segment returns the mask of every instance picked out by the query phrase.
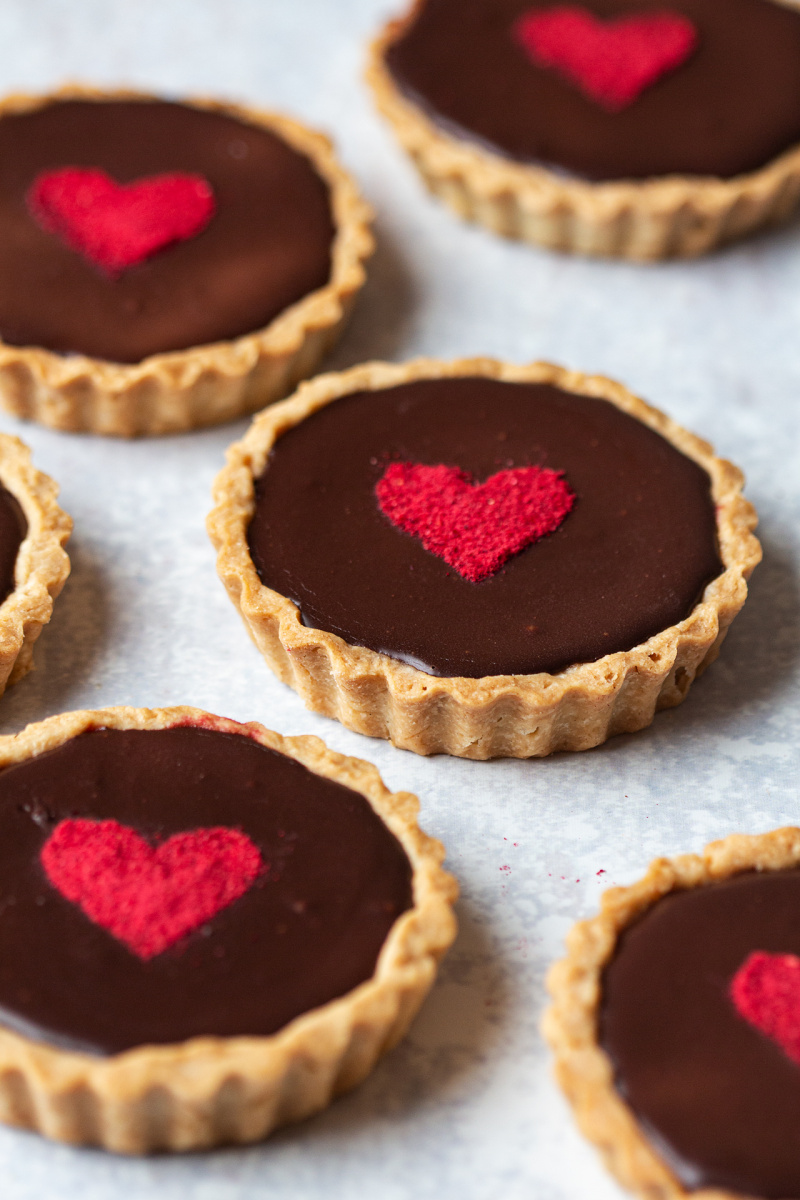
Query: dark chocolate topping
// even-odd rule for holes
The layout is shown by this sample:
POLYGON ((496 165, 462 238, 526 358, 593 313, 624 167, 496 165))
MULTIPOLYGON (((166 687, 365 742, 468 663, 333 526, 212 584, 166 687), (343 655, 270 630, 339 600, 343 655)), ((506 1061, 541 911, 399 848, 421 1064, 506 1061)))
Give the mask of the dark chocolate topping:
POLYGON ((2 116, 0 128, 0 337, 9 344, 38 346, 62 353, 77 352, 121 363, 135 363, 150 355, 230 339, 261 329, 283 310, 329 282, 333 231, 328 190, 309 160, 269 131, 219 113, 158 101, 63 101, 28 113, 2 116), (213 188, 218 211, 206 229, 196 237, 170 247, 113 279, 37 224, 26 207, 25 196, 34 179, 42 172, 65 166, 99 167, 120 183, 166 172, 182 171, 204 175, 213 188))
POLYGON ((0 604, 10 595, 15 586, 15 567, 19 548, 28 531, 27 521, 16 498, 0 483, 0 604))
POLYGON ((618 1087, 666 1162, 688 1189, 721 1188, 770 1200, 796 1200, 800 1195, 800 1149, 796 1128, 800 1107, 800 1069, 781 1049, 738 1015, 727 993, 732 977, 753 950, 800 955, 800 872, 792 871, 773 874, 746 874, 727 882, 669 895, 625 932, 604 977, 600 1040, 614 1062, 618 1087))
POLYGON ((699 31, 700 47, 680 68, 649 87, 625 111, 609 113, 554 71, 537 67, 511 35, 511 27, 523 12, 554 7, 554 0, 427 0, 406 33, 388 49, 388 65, 401 88, 436 119, 455 128, 455 132, 523 162, 548 164, 594 180, 636 179, 673 174, 730 177, 759 168, 800 141, 800 13, 774 0, 583 0, 581 5, 601 17, 669 10, 687 15, 699 31))
POLYGON ((723 570, 716 550, 715 521, 708 474, 656 433, 607 402, 536 384, 509 384, 481 377, 421 381, 385 390, 353 394, 330 404, 281 437, 256 488, 256 510, 248 531, 252 557, 262 582, 297 603, 305 625, 339 634, 348 642, 391 655, 434 675, 475 677, 555 671, 632 647, 687 616, 708 582, 723 570), (481 481, 503 468, 537 465, 563 471, 577 498, 574 509, 553 534, 525 549, 488 580, 472 584, 381 514, 373 491, 388 462, 395 459, 460 467, 481 481))
POLYGON ((267 1035, 295 1017, 348 992, 373 974, 378 954, 395 919, 412 904, 409 861, 398 842, 360 794, 316 774, 248 738, 190 726, 160 731, 92 731, 0 774, 0 1021, 17 1032, 67 1048, 105 1055, 148 1043, 175 1043, 197 1035, 267 1035), (245 894, 174 948, 144 963, 49 885, 38 856, 58 820, 68 817, 109 818, 130 826, 149 841, 199 827, 224 826, 239 829, 254 841, 269 869, 245 894))

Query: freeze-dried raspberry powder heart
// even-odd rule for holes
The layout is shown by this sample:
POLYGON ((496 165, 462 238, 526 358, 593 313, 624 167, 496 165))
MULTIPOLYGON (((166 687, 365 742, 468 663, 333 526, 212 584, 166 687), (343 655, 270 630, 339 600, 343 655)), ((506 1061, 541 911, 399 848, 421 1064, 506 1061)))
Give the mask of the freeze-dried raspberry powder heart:
POLYGON ((779 1045, 788 1057, 800 1066, 800 958, 791 954, 772 954, 757 950, 749 956, 736 973, 730 985, 730 996, 739 1014, 757 1029, 779 1045))
POLYGON ((206 228, 216 210, 212 188, 204 176, 177 172, 158 175, 121 185, 100 169, 68 167, 46 172, 37 177, 26 196, 29 211, 39 225, 112 275, 143 261, 172 243, 192 238, 206 228))
POLYGON ((129 827, 112 820, 78 819, 61 820, 41 850, 41 861, 49 882, 67 899, 80 907, 87 917, 122 942, 144 961, 157 955, 206 922, 245 893, 265 868, 259 850, 249 837, 234 828, 210 827, 179 833, 154 846, 129 827))
POLYGON ((699 45, 696 28, 688 18, 676 12, 664 11, 599 20, 593 13, 579 6, 565 5, 526 12, 513 25, 514 35, 536 65, 555 69, 601 106, 613 112, 630 105, 641 93, 665 74, 680 67, 699 45))
POLYGON ((505 562, 527 546, 557 529, 575 504, 575 495, 560 472, 535 466, 502 470, 477 485, 466 471, 440 464, 431 466, 403 462, 390 464, 375 488, 380 510, 396 526, 419 539, 427 550, 445 561, 467 580, 477 583, 496 573, 505 562))

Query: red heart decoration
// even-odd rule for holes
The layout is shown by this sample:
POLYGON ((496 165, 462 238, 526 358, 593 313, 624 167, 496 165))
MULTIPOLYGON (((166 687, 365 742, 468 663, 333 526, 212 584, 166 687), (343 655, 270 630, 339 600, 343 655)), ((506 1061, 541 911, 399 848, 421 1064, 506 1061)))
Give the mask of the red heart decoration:
POLYGON ((736 973, 730 985, 730 996, 739 1014, 759 1031, 778 1044, 787 1056, 800 1066, 800 958, 790 954, 772 954, 757 950, 749 956, 736 973))
POLYGON ((49 882, 67 899, 80 907, 88 918, 124 943, 134 954, 145 960, 157 956, 245 893, 265 868, 259 850, 249 837, 235 829, 214 826, 176 834, 154 847, 129 827, 112 820, 80 819, 61 820, 41 850, 41 861, 49 882))
POLYGON ((558 528, 574 505, 575 496, 560 472, 535 466, 502 470, 477 485, 466 471, 440 464, 431 466, 403 462, 390 464, 375 489, 381 511, 397 527, 419 538, 423 546, 471 582, 479 582, 496 573, 511 556, 558 528))
POLYGON ((208 224, 216 211, 213 191, 204 176, 184 173, 167 173, 120 185, 101 169, 68 167, 39 174, 27 194, 26 199, 30 213, 42 228, 57 235, 69 246, 112 275, 143 261, 170 244, 197 236, 208 224))
POLYGON ((548 9, 532 10, 520 17, 513 27, 514 35, 536 65, 554 69, 580 88, 588 97, 612 112, 630 105, 641 93, 665 74, 678 68, 694 51, 698 44, 697 31, 691 21, 681 14, 669 11, 619 17, 604 22, 580 6, 565 5, 548 9))

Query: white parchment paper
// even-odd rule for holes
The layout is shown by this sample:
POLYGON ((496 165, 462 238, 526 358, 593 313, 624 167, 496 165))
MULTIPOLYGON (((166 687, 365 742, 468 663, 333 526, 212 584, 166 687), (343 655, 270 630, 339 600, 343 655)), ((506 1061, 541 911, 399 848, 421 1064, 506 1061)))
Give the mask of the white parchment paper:
POLYGON ((603 886, 636 878, 652 856, 696 849, 712 838, 798 821, 798 521, 800 514, 800 232, 797 226, 761 236, 700 263, 645 267, 562 258, 462 225, 430 199, 373 110, 361 78, 364 42, 393 7, 385 0, 4 0, 0 4, 0 91, 46 88, 66 80, 139 85, 167 94, 210 94, 275 106, 329 131, 377 210, 378 251, 352 327, 328 364, 340 368, 368 358, 489 353, 519 362, 541 357, 619 378, 744 467, 759 515, 766 556, 719 660, 678 710, 660 715, 651 729, 588 753, 529 762, 471 763, 443 758, 422 760, 306 712, 296 696, 276 681, 251 645, 217 578, 204 524, 212 479, 245 422, 208 432, 134 443, 56 434, 0 416, 0 427, 19 434, 33 447, 35 464, 61 482, 63 506, 75 517, 71 579, 36 650, 37 670, 0 699, 0 733, 65 709, 116 703, 151 705, 192 703, 238 719, 257 719, 285 733, 317 732, 334 748, 375 761, 389 786, 419 793, 424 828, 444 841, 463 890, 460 936, 412 1033, 361 1088, 319 1117, 254 1148, 138 1161, 52 1145, 32 1135, 0 1129, 0 1194, 4 1200, 257 1200, 402 1200, 612 1200, 622 1195, 577 1133, 549 1074, 548 1055, 538 1033, 544 974, 572 920, 593 912, 603 886))

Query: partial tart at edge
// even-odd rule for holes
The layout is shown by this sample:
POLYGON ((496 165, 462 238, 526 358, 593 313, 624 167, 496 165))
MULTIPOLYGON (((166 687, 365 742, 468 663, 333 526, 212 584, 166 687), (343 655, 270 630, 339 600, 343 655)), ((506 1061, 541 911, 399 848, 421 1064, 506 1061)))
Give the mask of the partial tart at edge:
MULTIPOLYGON (((336 1095, 357 1085, 405 1032, 433 982, 438 961, 456 936, 452 907, 457 889, 454 879, 442 870, 443 847, 418 829, 418 800, 408 793, 390 793, 371 764, 330 751, 316 736, 284 738, 254 722, 244 725, 191 708, 143 709, 121 707, 63 714, 29 726, 17 736, 0 738, 0 780, 38 765, 50 755, 81 747, 81 738, 165 736, 186 731, 205 741, 219 737, 253 755, 258 747, 296 767, 347 797, 348 790, 363 799, 405 859, 411 880, 411 906, 392 922, 372 976, 346 993, 296 1017, 270 1036, 196 1036, 171 1044, 139 1045, 120 1053, 82 1052, 48 1041, 46 1028, 30 1037, 7 1026, 0 1028, 0 1120, 73 1144, 97 1145, 126 1155, 165 1150, 181 1151, 261 1139, 278 1125, 303 1119, 325 1107, 336 1095)), ((41 910, 30 902, 28 920, 43 920, 53 904, 75 934, 83 928, 101 946, 137 978, 162 960, 153 957, 142 963, 51 888, 41 876, 41 910)), ((247 895, 209 923, 162 956, 167 979, 182 963, 225 961, 226 928, 231 931, 247 895)), ((58 822, 58 808, 101 829, 115 821, 92 819, 92 795, 103 801, 96 787, 80 790, 75 811, 62 795, 54 812, 28 805, 28 836, 42 842, 58 822)), ((151 796, 141 796, 142 820, 157 829, 159 814, 151 796)), ((266 861, 262 895, 267 895, 277 876, 266 861)), ((293 921, 315 918, 296 901, 293 921)), ((287 848, 302 857, 302 838, 287 848)), ((73 969, 82 961, 63 948, 73 969)), ((21 894, 14 917, 25 918, 21 894)), ((277 838, 293 838, 290 825, 277 838)), ((201 770, 201 787, 211 786, 201 770)), ((24 821, 23 805, 14 819, 24 821)), ((252 791, 248 804, 261 801, 252 791)))
MULTIPOLYGON (((343 329, 365 277, 364 264, 375 248, 370 229, 371 213, 349 174, 340 166, 328 138, 283 115, 205 98, 187 98, 174 107, 217 115, 273 136, 307 161, 328 189, 334 230, 329 280, 280 312, 263 328, 255 328, 235 337, 144 355, 139 362, 117 362, 110 356, 58 352, 32 344, 16 345, 0 341, 0 404, 13 415, 65 431, 96 433, 127 437, 178 432, 232 420, 286 395, 299 380, 310 373, 343 329)), ((61 104, 158 104, 158 98, 142 92, 71 86, 49 94, 7 96, 0 104, 0 124, 4 117, 43 111, 61 104)), ((127 303, 140 303, 134 296, 127 303)))
MULTIPOLYGON (((748 1134, 763 1140, 772 1118, 764 1111, 736 1107, 742 1085, 754 1099, 767 1084, 771 1102, 787 1112, 790 1125, 795 1108, 779 1097, 782 1083, 796 1092, 800 1084, 797 1063, 734 1006, 735 980, 767 949, 769 959, 794 958, 789 970, 798 973, 797 945, 786 945, 785 931, 795 926, 797 873, 800 862, 800 829, 787 827, 759 835, 734 834, 706 846, 702 853, 655 859, 644 876, 634 884, 605 891, 598 916, 576 923, 566 937, 567 956, 553 965, 547 978, 551 1001, 541 1026, 554 1055, 556 1079, 571 1105, 580 1131, 595 1145, 618 1182, 640 1196, 662 1200, 753 1200, 756 1196, 785 1194, 787 1170, 794 1175, 793 1194, 799 1172, 795 1141, 779 1130, 781 1156, 770 1154, 759 1169, 758 1150, 748 1145, 748 1134), (660 1117, 642 1113, 624 1089, 631 1062, 615 1063, 606 1045, 607 1023, 615 998, 605 996, 607 972, 626 951, 625 934, 637 934, 639 952, 664 903, 679 905, 705 894, 709 902, 726 888, 742 907, 735 938, 742 941, 731 961, 720 967, 726 952, 724 932, 704 929, 703 921, 711 912, 719 922, 720 907, 695 908, 687 917, 692 930, 661 924, 660 974, 671 974, 677 988, 671 1006, 680 1013, 673 1028, 653 1037, 649 1079, 664 1086, 649 1089, 651 1106, 655 1095, 660 1117), (686 1145, 702 1146, 704 1121, 696 1121, 698 1105, 688 1082, 681 1091, 680 1078, 696 1070, 732 1115, 732 1127, 726 1130, 724 1113, 711 1112, 715 1144, 693 1161, 692 1152, 669 1142, 676 1131, 686 1145), (719 1041, 731 1038, 736 1075, 727 1081, 719 1041), (770 904, 777 899, 783 905, 782 934, 770 928, 770 904), (715 1014, 713 1044, 707 1054, 704 1039, 710 1012, 709 997, 715 1014), (686 1030, 687 1008, 701 995, 703 1006, 686 1030), (691 968, 676 966, 675 955, 691 961, 691 968), (792 889, 778 896, 783 874, 792 889), (682 1115, 682 1096, 696 1107, 682 1115), (670 1066, 661 1072, 657 1062, 667 1054, 670 1066), (751 945, 753 923, 764 927, 751 945), (671 1123, 671 1134, 657 1127, 663 1119, 671 1123), (698 967, 704 949, 714 957, 698 967), (682 1040, 675 1042, 676 1030, 683 1028, 682 1040)), ((647 988, 654 1003, 652 980, 642 983, 637 971, 634 996, 626 997, 629 1015, 632 1002, 652 1027, 663 1028, 656 1013, 650 1020, 647 988)), ((658 981, 657 1004, 670 1008, 670 984, 658 981)), ((617 1018, 614 1034, 619 1041, 621 1024, 617 1018)), ((623 993, 616 982, 616 1004, 623 993)), ((629 965, 626 990, 632 990, 629 965)), ((773 997, 780 1002, 780 982, 773 997)), ((643 1075, 635 1083, 641 1093, 643 1075)))
POLYGON ((72 520, 57 504, 58 487, 53 480, 32 466, 30 450, 18 438, 3 434, 0 438, 0 483, 19 504, 28 529, 19 546, 14 567, 14 588, 0 606, 0 690, 22 678, 33 666, 33 647, 42 629, 50 620, 54 603, 70 573, 70 563, 64 548, 72 530, 72 520))
POLYGON ((710 173, 682 174, 674 172, 643 179, 613 178, 596 182, 545 164, 516 161, 480 138, 435 115, 403 90, 387 65, 386 52, 411 29, 430 0, 414 0, 404 17, 390 21, 370 46, 366 76, 377 106, 432 193, 463 218, 484 225, 496 233, 569 253, 646 261, 697 257, 764 227, 788 220, 800 199, 800 145, 791 145, 756 169, 722 179, 710 173))

